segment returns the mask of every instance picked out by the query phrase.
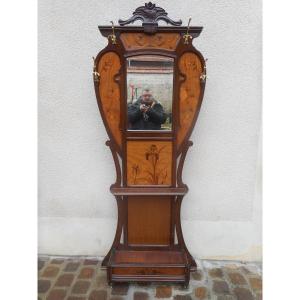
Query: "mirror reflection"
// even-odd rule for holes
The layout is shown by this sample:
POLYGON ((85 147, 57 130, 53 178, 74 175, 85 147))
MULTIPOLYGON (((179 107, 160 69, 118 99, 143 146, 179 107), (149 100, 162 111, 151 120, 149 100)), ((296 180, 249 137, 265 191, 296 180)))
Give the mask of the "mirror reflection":
POLYGON ((128 58, 127 61, 127 88, 128 130, 172 130, 172 104, 173 82, 173 67, 174 61, 172 58, 156 55, 141 55, 128 58))

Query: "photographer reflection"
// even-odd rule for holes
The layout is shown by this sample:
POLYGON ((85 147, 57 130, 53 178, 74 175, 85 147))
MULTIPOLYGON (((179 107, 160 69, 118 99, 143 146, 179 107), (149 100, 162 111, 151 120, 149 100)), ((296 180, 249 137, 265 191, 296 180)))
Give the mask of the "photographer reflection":
POLYGON ((128 113, 129 129, 136 130, 161 130, 161 124, 165 123, 167 116, 162 105, 155 100, 152 95, 150 89, 144 89, 142 96, 139 97, 137 101, 133 103, 128 105, 128 113))

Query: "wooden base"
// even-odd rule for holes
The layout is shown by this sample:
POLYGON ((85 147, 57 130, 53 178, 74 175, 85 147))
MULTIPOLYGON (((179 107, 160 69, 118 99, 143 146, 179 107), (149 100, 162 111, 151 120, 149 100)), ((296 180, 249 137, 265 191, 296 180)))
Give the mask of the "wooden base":
MULTIPOLYGON (((118 206, 118 223, 115 238, 112 246, 101 265, 107 267, 107 277, 109 285, 115 282, 177 282, 187 286, 190 278, 190 272, 196 270, 197 266, 195 261, 189 252, 185 244, 182 233, 180 218, 180 208, 183 196, 181 194, 183 188, 168 188, 167 192, 172 194, 162 195, 155 194, 156 188, 154 188, 150 191, 143 191, 142 194, 140 188, 132 188, 111 189, 115 194, 118 206), (122 231, 124 235, 122 238, 122 231)), ((184 187, 184 192, 188 189, 184 187)))
POLYGON ((141 248, 135 248, 135 250, 129 249, 121 249, 113 250, 106 266, 107 268, 107 273, 108 283, 111 284, 115 282, 175 282, 182 283, 186 286, 189 282, 190 274, 190 266, 188 258, 185 252, 175 247, 172 249, 169 248, 161 249, 154 248, 150 250, 141 248))

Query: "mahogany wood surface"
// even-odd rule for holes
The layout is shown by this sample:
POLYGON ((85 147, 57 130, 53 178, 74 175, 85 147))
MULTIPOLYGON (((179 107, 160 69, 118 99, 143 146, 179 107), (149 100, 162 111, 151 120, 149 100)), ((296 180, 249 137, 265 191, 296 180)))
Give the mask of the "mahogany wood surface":
POLYGON ((202 72, 202 68, 201 63, 199 57, 195 53, 187 52, 182 55, 179 60, 179 69, 183 76, 185 76, 185 81, 181 84, 180 88, 179 101, 179 127, 177 139, 177 147, 180 147, 189 129, 190 129, 196 113, 198 109, 200 101, 200 77, 202 72))
POLYGON ((155 196, 130 196, 127 201, 128 203, 128 245, 169 245, 171 237, 171 202, 172 200, 170 196, 159 197, 155 196))
POLYGON ((174 50, 175 50, 177 44, 180 38, 180 33, 161 33, 153 35, 146 35, 143 33, 123 33, 119 36, 126 50, 130 50, 151 49, 174 50))
POLYGON ((103 113, 109 129, 114 137, 120 147, 122 138, 119 126, 120 126, 120 109, 121 107, 120 90, 117 83, 115 81, 115 75, 119 72, 121 65, 119 57, 115 52, 106 52, 102 57, 99 63, 98 67, 98 71, 100 75, 101 84, 99 91, 103 113))

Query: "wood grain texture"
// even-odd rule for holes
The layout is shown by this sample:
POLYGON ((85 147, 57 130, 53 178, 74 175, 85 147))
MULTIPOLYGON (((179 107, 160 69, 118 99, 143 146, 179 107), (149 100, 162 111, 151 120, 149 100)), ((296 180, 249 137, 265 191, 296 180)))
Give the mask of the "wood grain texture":
POLYGON ((142 33, 122 33, 120 37, 126 50, 152 49, 175 50, 177 44, 180 38, 180 33, 157 33, 153 35, 149 35, 142 33))
POLYGON ((180 266, 184 265, 185 259, 184 261, 184 256, 183 252, 179 251, 175 251, 157 250, 153 251, 145 250, 116 250, 114 258, 114 265, 131 264, 136 264, 145 263, 153 265, 157 265, 166 264, 180 266))
POLYGON ((128 243, 134 245, 169 245, 171 233, 171 196, 160 196, 159 198, 154 196, 128 196, 128 243))
POLYGON ((103 116, 111 133, 114 138, 116 143, 121 146, 120 116, 120 89, 114 78, 118 73, 120 69, 121 65, 119 56, 113 52, 106 52, 101 58, 98 65, 98 71, 100 75, 99 94, 100 94, 101 104, 104 116, 103 116))
POLYGON ((113 268, 112 273, 118 275, 184 275, 185 273, 185 269, 183 268, 175 268, 177 267, 165 268, 167 267, 162 268, 156 267, 157 268, 151 267, 147 267, 143 266, 145 267, 128 267, 124 268, 124 267, 117 268, 113 268))
POLYGON ((179 64, 179 68, 181 73, 185 76, 185 81, 180 85, 179 100, 179 129, 177 135, 177 147, 179 148, 184 140, 188 133, 191 128, 197 113, 201 99, 200 98, 201 89, 200 82, 200 77, 202 73, 202 69, 201 62, 199 58, 196 54, 191 52, 187 52, 180 57, 179 64))
POLYGON ((168 141, 127 141, 127 185, 171 185, 172 177, 172 142, 168 141))

